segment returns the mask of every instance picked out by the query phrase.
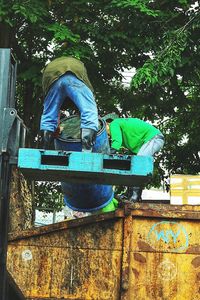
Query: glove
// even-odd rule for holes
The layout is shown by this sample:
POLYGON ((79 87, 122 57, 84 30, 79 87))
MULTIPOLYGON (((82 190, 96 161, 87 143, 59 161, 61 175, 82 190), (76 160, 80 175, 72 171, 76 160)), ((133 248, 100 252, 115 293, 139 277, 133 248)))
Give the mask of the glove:
POLYGON ((104 212, 109 212, 114 211, 118 208, 118 204, 119 204, 117 200, 114 198, 113 198, 111 202, 107 205, 101 209, 101 212, 106 213, 104 212))
POLYGON ((92 152, 92 148, 95 142, 96 137, 97 133, 95 130, 88 128, 83 128, 81 131, 82 148, 82 151, 85 152, 92 152))
POLYGON ((128 190, 130 190, 130 196, 129 200, 132 202, 141 202, 142 200, 142 196, 141 198, 142 194, 142 188, 140 187, 132 187, 128 190))
POLYGON ((117 150, 113 148, 110 148, 110 154, 117 154, 117 150))
POLYGON ((54 133, 53 132, 46 130, 44 130, 43 133, 43 149, 46 149, 47 150, 51 148, 51 146, 50 148, 52 141, 53 143, 54 135, 53 137, 54 133))

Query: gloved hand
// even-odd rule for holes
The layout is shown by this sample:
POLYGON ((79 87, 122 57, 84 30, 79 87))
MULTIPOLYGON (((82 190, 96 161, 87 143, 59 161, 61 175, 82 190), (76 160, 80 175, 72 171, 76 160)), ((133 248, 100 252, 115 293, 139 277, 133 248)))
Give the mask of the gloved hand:
POLYGON ((97 133, 95 130, 87 128, 82 128, 81 133, 82 147, 82 151, 85 152, 92 152, 92 148, 95 142, 96 137, 97 133))
POLYGON ((50 131, 46 130, 44 130, 43 133, 43 149, 46 149, 47 150, 51 148, 50 146, 53 141, 54 137, 54 135, 53 137, 54 133, 50 131))
POLYGON ((117 154, 117 150, 113 148, 110 149, 110 154, 117 154))
POLYGON ((140 187, 130 187, 129 190, 130 195, 129 196, 129 201, 134 202, 141 202, 142 200, 142 188, 140 187))
POLYGON ((104 212, 109 212, 114 211, 118 208, 118 204, 119 204, 117 199, 113 198, 111 202, 107 205, 101 209, 101 212, 106 213, 104 212))

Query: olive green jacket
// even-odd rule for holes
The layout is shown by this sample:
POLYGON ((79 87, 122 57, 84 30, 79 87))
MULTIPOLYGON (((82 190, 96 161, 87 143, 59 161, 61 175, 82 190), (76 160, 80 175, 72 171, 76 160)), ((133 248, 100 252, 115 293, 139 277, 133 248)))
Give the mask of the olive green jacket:
POLYGON ((45 96, 53 82, 66 73, 69 72, 73 73, 76 77, 82 81, 93 91, 93 88, 89 80, 87 73, 87 71, 83 63, 79 60, 72 57, 62 57, 55 59, 46 66, 43 71, 42 85, 45 96))

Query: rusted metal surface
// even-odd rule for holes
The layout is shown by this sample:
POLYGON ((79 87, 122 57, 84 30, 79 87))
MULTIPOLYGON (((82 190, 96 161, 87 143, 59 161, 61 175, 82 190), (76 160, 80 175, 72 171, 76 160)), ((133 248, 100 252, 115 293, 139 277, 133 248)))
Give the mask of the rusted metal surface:
POLYGON ((13 278, 9 272, 7 272, 7 282, 8 294, 8 298, 6 299, 11 300, 25 300, 24 296, 19 288, 16 284, 16 283, 13 278))
POLYGON ((190 220, 183 220, 164 219, 166 220, 148 219, 141 218, 139 219, 133 219, 133 225, 136 238, 131 240, 131 250, 139 252, 158 252, 185 253, 200 254, 200 248, 196 246, 200 244, 199 222, 195 222, 190 220))
POLYGON ((10 233, 9 236, 9 241, 19 240, 32 237, 36 237, 36 236, 44 234, 48 234, 52 232, 60 231, 78 227, 86 225, 100 222, 112 219, 116 219, 121 218, 124 216, 124 211, 125 210, 121 209, 114 212, 110 212, 110 213, 91 216, 90 216, 86 218, 82 218, 66 221, 61 222, 45 226, 43 226, 22 231, 10 233))
POLYGON ((92 300, 178 300, 200 300, 200 234, 199 230, 200 218, 200 206, 172 206, 168 205, 143 203, 141 204, 129 204, 112 213, 59 223, 34 229, 17 234, 10 235, 9 240, 8 262, 9 270, 28 299, 41 300, 73 299, 92 300))
POLYGON ((186 205, 182 206, 178 205, 179 206, 164 204, 166 205, 160 204, 159 204, 137 203, 139 204, 132 204, 132 215, 135 216, 154 217, 159 218, 163 218, 184 219, 188 219, 199 220, 200 218, 200 206, 194 206, 186 205))
POLYGON ((130 258, 129 299, 161 300, 184 299, 200 299, 200 234, 199 230, 200 216, 200 207, 196 206, 194 207, 188 206, 176 207, 168 205, 137 205, 136 210, 132 211, 133 223, 132 221, 133 231, 130 248, 131 250, 130 258))
POLYGON ((199 270, 191 265, 195 255, 189 255, 183 254, 183 255, 171 253, 164 253, 140 252, 138 257, 135 253, 131 253, 131 261, 130 284, 131 282, 129 293, 133 296, 128 299, 143 299, 147 300, 154 299, 158 300, 187 299, 191 300, 196 299, 200 299, 199 289, 200 285, 198 278, 199 274, 199 270))
POLYGON ((130 264, 130 247, 132 232, 132 217, 130 213, 124 220, 123 232, 122 259, 122 263, 121 282, 121 300, 125 300, 128 299, 127 296, 127 292, 129 288, 129 284, 130 264))
POLYGON ((52 230, 47 233, 41 233, 42 229, 38 227, 38 235, 35 228, 34 236, 29 235, 25 235, 25 238, 10 241, 8 255, 8 266, 9 270, 14 276, 16 281, 21 288, 27 298, 51 299, 98 299, 102 300, 119 299, 120 287, 120 278, 121 258, 122 254, 121 250, 123 225, 123 219, 118 219, 112 218, 104 221, 85 224, 78 226, 69 226, 74 225, 72 221, 68 221, 59 223, 61 229, 59 231, 57 225, 55 231, 52 230))

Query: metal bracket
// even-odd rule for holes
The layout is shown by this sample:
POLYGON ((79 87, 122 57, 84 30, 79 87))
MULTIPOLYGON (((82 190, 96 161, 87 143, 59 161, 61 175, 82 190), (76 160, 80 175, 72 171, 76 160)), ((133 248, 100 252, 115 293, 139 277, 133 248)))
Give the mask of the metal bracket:
POLYGON ((1 131, 0 132, 0 155, 5 152, 8 152, 10 155, 10 157, 16 157, 18 153, 18 149, 25 146, 25 138, 27 129, 23 122, 19 117, 17 114, 17 111, 13 108, 4 108, 0 113, 1 116, 2 114, 2 124, 4 124, 1 131))

